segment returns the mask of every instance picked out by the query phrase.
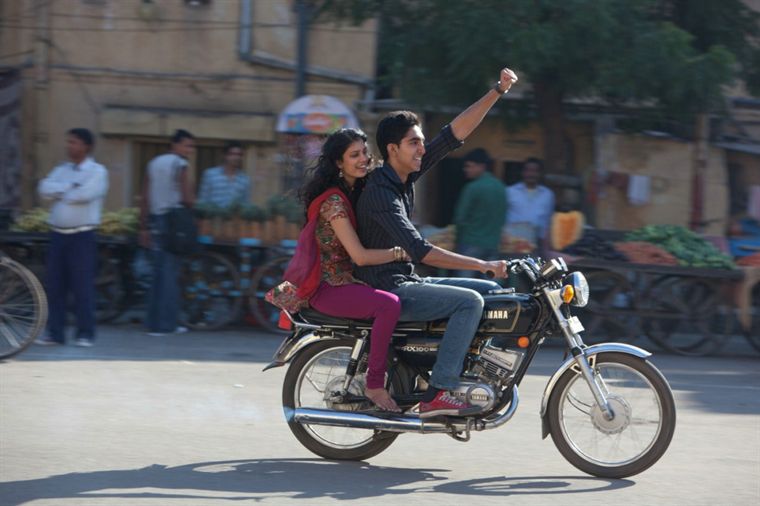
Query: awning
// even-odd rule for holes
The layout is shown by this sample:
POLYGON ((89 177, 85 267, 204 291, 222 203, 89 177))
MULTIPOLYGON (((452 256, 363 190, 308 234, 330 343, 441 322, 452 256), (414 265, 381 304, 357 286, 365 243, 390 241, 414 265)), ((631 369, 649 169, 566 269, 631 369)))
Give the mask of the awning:
POLYGON ((278 117, 276 131, 285 133, 304 134, 329 134, 341 128, 358 128, 358 122, 354 114, 348 107, 335 97, 324 95, 307 95, 297 99, 289 104, 278 117))
POLYGON ((718 147, 723 148, 730 151, 734 151, 757 155, 760 155, 760 144, 756 144, 735 142, 723 142, 714 144, 718 147))

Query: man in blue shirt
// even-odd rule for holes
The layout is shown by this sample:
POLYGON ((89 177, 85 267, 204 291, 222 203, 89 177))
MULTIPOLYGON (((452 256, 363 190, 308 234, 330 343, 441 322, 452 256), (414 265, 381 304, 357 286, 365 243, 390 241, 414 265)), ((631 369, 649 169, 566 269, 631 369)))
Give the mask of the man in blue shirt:
POLYGON ((525 224, 534 231, 539 251, 543 250, 549 231, 549 226, 555 205, 555 197, 553 192, 545 186, 539 184, 543 170, 543 162, 536 158, 529 158, 524 162, 522 174, 522 182, 507 187, 506 192, 508 209, 506 215, 506 221, 508 225, 525 224))
POLYGON ((223 208, 227 208, 235 204, 247 204, 250 200, 250 193, 251 187, 250 178, 241 170, 243 154, 243 149, 241 143, 231 140, 225 147, 224 163, 220 166, 206 169, 203 174, 199 192, 198 202, 204 204, 213 204, 223 208))

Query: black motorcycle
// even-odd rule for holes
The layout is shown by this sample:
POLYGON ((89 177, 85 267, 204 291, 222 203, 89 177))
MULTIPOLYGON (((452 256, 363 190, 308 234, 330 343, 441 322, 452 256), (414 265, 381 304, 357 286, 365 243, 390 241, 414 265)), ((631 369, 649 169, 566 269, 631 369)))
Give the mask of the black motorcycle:
POLYGON ((479 415, 420 419, 417 412, 447 321, 401 322, 394 331, 386 385, 403 413, 377 411, 363 395, 371 322, 330 317, 308 309, 290 317, 294 330, 284 341, 265 370, 290 363, 284 382, 282 400, 287 421, 296 438, 309 450, 327 459, 365 460, 382 452, 402 433, 440 433, 467 442, 472 432, 498 428, 510 420, 518 407, 518 387, 539 348, 547 337, 564 336, 570 357, 556 370, 545 388, 540 409, 544 439, 549 433, 558 449, 568 461, 582 471, 599 477, 620 478, 637 474, 653 465, 666 451, 675 431, 676 413, 672 392, 662 373, 647 360, 651 353, 625 343, 604 343, 586 347, 580 334, 584 329, 579 319, 571 314, 570 306, 586 306, 590 292, 584 274, 569 271, 562 258, 545 262, 529 257, 508 262, 511 273, 524 273, 532 283, 532 294, 515 293, 512 289, 495 290, 486 295, 482 320, 465 360, 459 388, 453 393, 463 400, 481 408, 479 415))

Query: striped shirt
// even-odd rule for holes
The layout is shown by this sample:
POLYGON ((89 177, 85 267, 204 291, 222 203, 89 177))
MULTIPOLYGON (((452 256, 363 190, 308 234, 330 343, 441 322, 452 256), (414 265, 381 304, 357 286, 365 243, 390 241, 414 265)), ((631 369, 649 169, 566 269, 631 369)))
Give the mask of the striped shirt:
MULTIPOLYGON (((399 177, 391 166, 386 163, 371 173, 357 205, 357 233, 364 248, 385 249, 397 246, 402 247, 416 263, 420 263, 433 247, 430 243, 423 238, 411 222, 414 205, 414 182, 432 168, 450 152, 464 144, 454 136, 449 125, 446 125, 438 135, 425 145, 426 151, 423 157, 420 170, 409 175, 406 183, 402 183, 399 177)), ((414 272, 413 262, 392 262, 380 265, 356 267, 355 273, 358 278, 374 287, 389 291, 394 289, 406 282, 420 282, 421 280, 414 272)))
POLYGON ((232 178, 226 175, 223 167, 218 166, 212 168, 206 169, 203 174, 198 199, 199 203, 214 204, 218 206, 226 208, 236 203, 247 204, 250 200, 250 178, 240 170, 232 178))

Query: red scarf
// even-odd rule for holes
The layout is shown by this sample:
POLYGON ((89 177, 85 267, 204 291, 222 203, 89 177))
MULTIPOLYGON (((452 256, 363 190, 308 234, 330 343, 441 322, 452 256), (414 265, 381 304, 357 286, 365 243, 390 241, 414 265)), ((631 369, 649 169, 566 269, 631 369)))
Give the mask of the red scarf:
POLYGON ((297 297, 307 300, 315 293, 321 282, 322 276, 319 249, 316 237, 316 229, 319 219, 320 209, 325 200, 334 195, 338 195, 344 202, 352 226, 356 229, 356 221, 352 206, 345 194, 336 187, 327 190, 312 201, 309 206, 307 214, 307 222, 300 233, 294 255, 287 268, 283 278, 297 287, 297 297))

